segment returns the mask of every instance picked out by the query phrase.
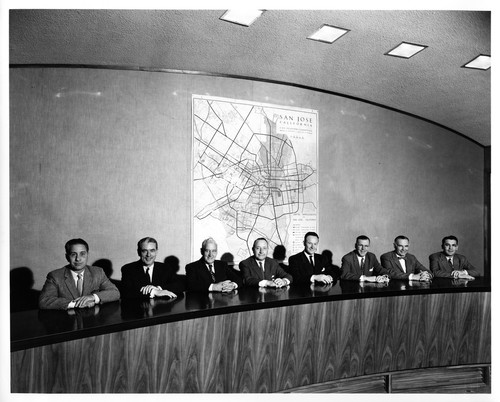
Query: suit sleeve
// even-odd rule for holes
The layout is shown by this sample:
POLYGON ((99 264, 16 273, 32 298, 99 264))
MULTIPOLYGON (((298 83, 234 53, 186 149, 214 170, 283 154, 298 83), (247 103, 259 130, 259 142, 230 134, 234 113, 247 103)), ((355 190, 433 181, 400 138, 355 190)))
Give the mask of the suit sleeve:
POLYGON ((59 297, 59 285, 56 279, 52 273, 48 273, 47 277, 39 298, 39 309, 50 309, 67 310, 68 305, 73 299, 66 297, 59 297))
POLYGON ((374 261, 373 265, 374 267, 374 271, 376 274, 377 275, 388 275, 390 278, 390 270, 382 266, 382 265, 374 255, 372 257, 374 261))
POLYGON ((120 293, 118 289, 110 280, 105 274, 103 270, 100 268, 94 272, 94 276, 95 275, 98 282, 96 283, 97 287, 96 290, 91 292, 91 294, 96 294, 99 298, 101 303, 105 303, 115 301, 120 299, 120 293))
POLYGON ((252 270, 247 264, 245 261, 241 261, 239 265, 241 271, 243 276, 243 282, 245 286, 258 286, 260 279, 254 276, 253 275, 252 270))
POLYGON ((294 256, 289 258, 289 269, 290 273, 294 280, 294 283, 297 284, 309 283, 310 281, 310 276, 305 272, 301 269, 301 265, 300 260, 297 256, 294 256))
POLYGON ((282 278, 287 278, 291 284, 293 281, 293 276, 288 273, 275 261, 275 266, 277 277, 282 278))
POLYGON ((230 267, 226 264, 225 269, 227 279, 237 284, 240 289, 243 285, 243 280, 241 274, 234 269, 230 267))
POLYGON ((461 265, 461 269, 463 269, 467 270, 468 274, 473 277, 479 277, 480 275, 479 271, 471 264, 470 263, 465 256, 462 256, 460 259, 461 265))
MULTIPOLYGON (((180 276, 175 272, 169 269, 165 277, 159 285, 164 290, 168 290, 178 295, 182 294, 185 290, 185 286, 180 276)), ((168 269, 165 266, 164 269, 168 269)))
POLYGON ((341 264, 341 279, 346 280, 358 280, 360 279, 360 275, 354 272, 354 268, 352 264, 348 261, 348 259, 345 255, 342 259, 341 264))
POLYGON ((122 294, 122 298, 142 298, 143 296, 140 290, 142 286, 138 278, 134 274, 133 265, 126 265, 121 268, 122 275, 121 284, 122 294))
POLYGON ((449 273, 447 270, 443 269, 440 268, 439 259, 439 254, 433 254, 429 256, 429 263, 432 274, 436 277, 452 278, 451 277, 451 270, 449 273))
POLYGON ((199 270, 197 264, 188 264, 185 268, 186 273, 187 291, 208 291, 208 287, 202 279, 199 274, 199 270))

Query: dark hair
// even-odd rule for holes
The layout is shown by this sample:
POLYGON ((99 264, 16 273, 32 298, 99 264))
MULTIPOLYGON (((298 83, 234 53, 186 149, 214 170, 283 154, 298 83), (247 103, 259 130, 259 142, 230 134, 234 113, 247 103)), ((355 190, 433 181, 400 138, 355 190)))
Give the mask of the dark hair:
POLYGON ((407 240, 409 243, 409 238, 403 235, 401 235, 397 236, 394 240, 394 243, 398 242, 396 241, 399 240, 407 240))
POLYGON ((361 235, 357 237, 356 240, 356 244, 358 241, 359 240, 369 240, 367 241, 371 242, 369 237, 365 235, 361 235))
POLYGON ((266 238, 260 237, 261 238, 257 238, 254 242, 252 248, 253 249, 258 241, 265 241, 267 245, 268 243, 268 242, 266 238))
POLYGON ((286 248, 282 245, 277 245, 274 249, 273 254, 273 258, 279 260, 284 260, 286 256, 286 248))
POLYGON ((74 238, 76 239, 72 239, 66 242, 65 247, 66 254, 69 255, 70 253, 71 247, 74 245, 80 244, 86 247, 87 252, 89 251, 89 247, 87 242, 84 240, 80 238, 74 238))
POLYGON ((145 237, 138 241, 137 246, 137 251, 140 256, 141 254, 141 247, 142 243, 146 242, 149 243, 154 243, 156 247, 156 249, 158 249, 158 245, 157 240, 151 237, 145 237))
POLYGON ((317 233, 310 231, 312 232, 307 232, 304 237, 304 242, 305 242, 307 237, 310 236, 314 236, 319 239, 319 235, 317 233))
POLYGON ((458 238, 456 236, 452 235, 449 235, 445 237, 442 240, 442 245, 444 245, 445 241, 448 240, 452 240, 456 241, 457 245, 458 243, 458 238))

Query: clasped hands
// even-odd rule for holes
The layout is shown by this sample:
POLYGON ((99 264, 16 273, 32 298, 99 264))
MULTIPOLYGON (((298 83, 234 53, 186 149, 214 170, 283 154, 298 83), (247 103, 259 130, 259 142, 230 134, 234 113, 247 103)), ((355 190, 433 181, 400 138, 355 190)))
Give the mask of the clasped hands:
POLYGON ((230 292, 237 288, 237 284, 236 283, 229 280, 225 280, 225 281, 214 283, 212 288, 214 291, 223 292, 230 292))
POLYGON ((432 280, 432 275, 430 272, 426 271, 421 271, 417 274, 414 274, 412 280, 429 282, 430 281, 432 280))
POLYGON ((86 296, 81 296, 71 301, 75 303, 76 304, 72 307, 74 308, 90 308, 95 306, 96 305, 94 295, 84 295, 86 296))
POLYGON ((312 275, 311 279, 315 281, 316 282, 321 282, 325 284, 330 284, 334 281, 333 280, 332 276, 324 274, 320 274, 316 275, 312 275))
POLYGON ((271 280, 267 280, 265 285, 266 287, 279 288, 286 286, 290 283, 289 282, 281 278, 274 278, 271 280))
POLYGON ((470 276, 465 270, 458 271, 460 270, 453 270, 451 273, 452 278, 455 279, 459 279, 459 278, 463 279, 474 280, 474 277, 470 276))
POLYGON ((149 295, 150 298, 166 296, 166 297, 175 298, 178 296, 176 294, 170 291, 165 289, 165 290, 162 289, 158 286, 150 285, 148 285, 141 288, 140 291, 143 295, 149 295))

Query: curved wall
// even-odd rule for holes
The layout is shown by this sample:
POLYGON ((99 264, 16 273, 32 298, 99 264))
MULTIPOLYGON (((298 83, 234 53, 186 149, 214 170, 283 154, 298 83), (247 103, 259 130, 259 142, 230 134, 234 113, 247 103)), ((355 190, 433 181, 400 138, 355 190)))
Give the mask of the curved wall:
POLYGON ((439 250, 441 237, 452 233, 460 238, 460 250, 480 271, 484 270, 483 240, 484 236, 484 148, 448 130, 407 115, 356 100, 292 86, 230 78, 169 73, 77 68, 10 68, 10 152, 11 268, 27 266, 35 273, 35 288, 40 288, 48 271, 65 265, 64 244, 70 237, 84 237, 90 244, 90 263, 102 258, 111 260, 114 271, 112 277, 120 279, 120 266, 136 258, 136 242, 140 237, 153 236, 159 241, 158 261, 175 254, 180 260, 181 271, 199 245, 191 245, 190 216, 191 94, 201 94, 316 109, 319 116, 319 219, 320 248, 332 250, 335 264, 340 264, 341 256, 350 251, 358 234, 367 234, 372 240, 371 250, 378 256, 392 248, 392 240, 396 235, 405 234, 411 238, 411 251, 427 266, 428 255, 439 250))

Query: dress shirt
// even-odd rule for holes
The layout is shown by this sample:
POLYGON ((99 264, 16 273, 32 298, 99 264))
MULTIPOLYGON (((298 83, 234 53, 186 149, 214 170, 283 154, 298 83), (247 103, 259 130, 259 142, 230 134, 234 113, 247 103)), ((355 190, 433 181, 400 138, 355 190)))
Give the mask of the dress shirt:
MULTIPOLYGON (((153 282, 153 278, 154 262, 150 267, 146 266, 143 266, 144 272, 144 273, 149 275, 150 280, 151 284, 153 282), (149 272, 147 272, 147 270, 149 267, 149 272)), ((160 290, 164 290, 160 287, 162 286, 157 285, 159 286, 155 286, 160 290)))
POLYGON ((397 256, 398 260, 403 269, 403 271, 406 273, 407 272, 406 267, 406 262, 405 258, 398 255, 397 256))

